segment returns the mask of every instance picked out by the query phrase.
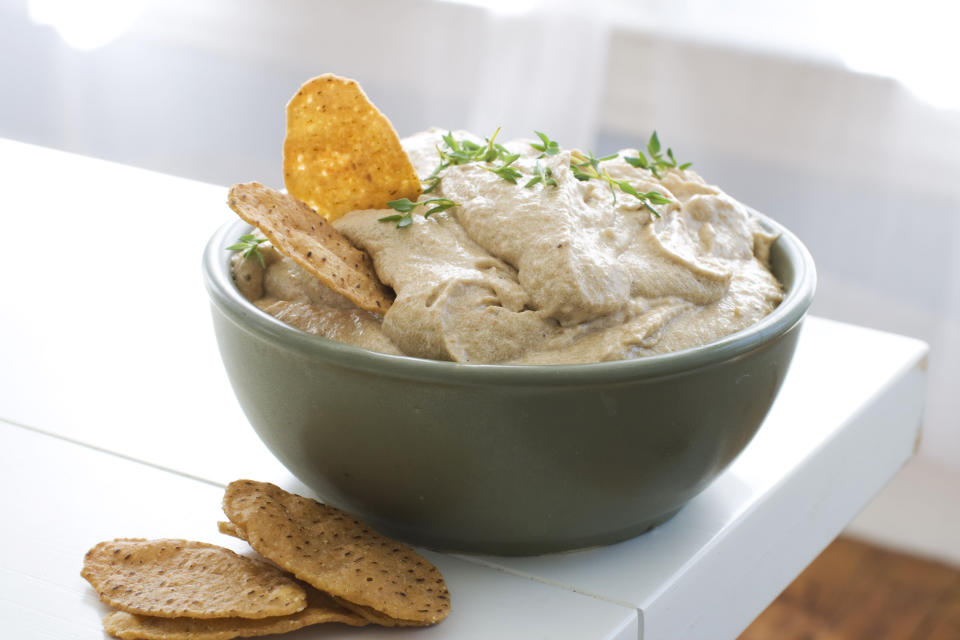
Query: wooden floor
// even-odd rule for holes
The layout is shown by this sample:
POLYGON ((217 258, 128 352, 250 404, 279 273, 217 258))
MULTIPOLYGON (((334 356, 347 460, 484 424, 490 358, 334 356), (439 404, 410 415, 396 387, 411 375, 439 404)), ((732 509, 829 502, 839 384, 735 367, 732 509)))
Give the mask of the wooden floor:
POLYGON ((739 640, 960 640, 960 570, 911 556, 885 550, 846 538, 840 538, 828 547, 741 636, 739 640))

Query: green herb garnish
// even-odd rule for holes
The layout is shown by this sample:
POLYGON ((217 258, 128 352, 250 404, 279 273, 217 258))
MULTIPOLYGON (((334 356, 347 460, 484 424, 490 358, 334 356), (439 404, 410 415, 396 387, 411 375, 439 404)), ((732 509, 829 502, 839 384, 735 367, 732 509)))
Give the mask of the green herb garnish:
POLYGON ((633 166, 650 170, 659 180, 662 176, 661 172, 668 168, 676 168, 680 170, 685 170, 693 165, 690 163, 678 164, 671 148, 667 149, 665 158, 661 152, 661 144, 655 130, 649 140, 647 146, 647 151, 650 156, 650 160, 645 156, 643 152, 638 150, 636 157, 625 156, 624 160, 633 166))
POLYGON ((450 164, 441 163, 434 170, 431 175, 420 181, 425 187, 422 191, 422 193, 427 194, 435 190, 441 181, 440 172, 448 167, 450 164))
POLYGON ((399 213, 379 218, 378 221, 385 222, 396 222, 396 228, 402 228, 412 225, 412 213, 416 207, 433 205, 423 214, 426 219, 431 215, 449 209, 457 204, 449 199, 439 198, 435 198, 420 202, 414 202, 406 198, 401 199, 388 202, 387 206, 399 212, 399 213))
POLYGON ((617 158, 617 154, 608 155, 601 158, 596 158, 591 150, 586 157, 580 151, 574 151, 571 155, 571 162, 570 166, 575 177, 579 180, 584 181, 595 178, 600 179, 604 179, 604 173, 602 173, 598 165, 602 162, 607 161, 617 158))
POLYGON ((517 179, 522 177, 522 173, 515 168, 510 166, 514 162, 520 157, 520 154, 512 154, 500 159, 505 163, 499 167, 487 167, 488 170, 504 179, 504 180, 513 184, 517 184, 517 179))
POLYGON ((558 187, 557 179, 553 178, 552 169, 549 167, 544 167, 538 159, 534 171, 534 177, 525 184, 525 188, 530 188, 539 183, 542 183, 545 187, 548 186, 558 187))
POLYGON ((450 132, 441 137, 448 149, 444 150, 440 149, 441 161, 449 165, 460 165, 475 162, 490 162, 501 160, 510 154, 505 147, 494 141, 501 130, 497 128, 493 135, 486 139, 486 144, 480 144, 470 140, 456 140, 450 132))
POLYGON ((441 180, 441 172, 451 166, 460 165, 478 162, 483 163, 501 162, 500 167, 485 167, 506 181, 515 184, 522 175, 518 170, 510 165, 519 158, 519 154, 512 154, 502 145, 495 141, 501 130, 499 126, 492 136, 486 139, 486 144, 480 144, 467 139, 457 140, 450 131, 442 137, 444 147, 437 147, 440 162, 430 175, 421 182, 425 185, 424 193, 430 193, 436 189, 441 180))
MULTIPOLYGON (((442 136, 442 144, 437 146, 440 162, 429 176, 422 180, 425 195, 433 192, 442 180, 442 172, 449 167, 471 163, 485 163, 484 168, 514 185, 525 175, 513 164, 520 158, 520 154, 513 154, 495 140, 501 131, 500 127, 482 144, 467 139, 457 140, 450 131, 442 136)), ((573 149, 569 166, 574 177, 581 182, 596 179, 606 182, 616 204, 618 192, 634 197, 657 218, 661 217, 653 206, 674 203, 671 199, 656 191, 641 192, 625 180, 614 179, 600 164, 618 158, 618 153, 597 158, 590 150, 586 154, 573 149)), ((648 141, 645 152, 638 150, 636 156, 623 156, 624 160, 632 166, 647 169, 658 179, 662 179, 662 172, 669 168, 684 170, 690 167, 692 163, 679 164, 670 148, 664 152, 655 130, 648 141)), ((561 154, 560 144, 541 131, 534 131, 540 141, 529 146, 540 153, 531 177, 524 184, 525 189, 538 185, 558 187, 558 183, 550 167, 542 164, 540 159, 561 154)), ((379 219, 386 222, 395 222, 399 229, 412 224, 412 212, 418 206, 436 205, 425 212, 424 217, 456 205, 450 200, 437 198, 420 202, 412 202, 405 198, 387 204, 399 213, 379 219)))
POLYGON ((266 267, 263 255, 259 248, 259 244, 266 242, 266 238, 259 238, 252 234, 244 234, 239 237, 236 243, 226 248, 226 250, 242 252, 242 256, 246 259, 255 258, 262 268, 266 267))
POLYGON ((613 183, 622 191, 640 200, 644 207, 658 218, 662 216, 653 208, 651 204, 669 204, 675 202, 656 191, 639 192, 631 185, 625 181, 615 181, 614 179, 613 183))
POLYGON ((580 152, 574 151, 571 156, 571 169, 578 180, 600 179, 607 183, 615 203, 617 198, 617 190, 632 196, 640 201, 646 209, 658 218, 662 216, 653 208, 652 204, 666 204, 675 202, 656 191, 639 192, 629 182, 612 178, 606 170, 600 168, 600 163, 616 158, 618 154, 597 158, 590 151, 586 157, 580 152))
POLYGON ((538 131, 533 132, 539 137, 542 142, 542 144, 531 143, 531 147, 541 152, 540 158, 547 156, 553 156, 559 154, 561 149, 557 141, 552 140, 545 134, 538 131))

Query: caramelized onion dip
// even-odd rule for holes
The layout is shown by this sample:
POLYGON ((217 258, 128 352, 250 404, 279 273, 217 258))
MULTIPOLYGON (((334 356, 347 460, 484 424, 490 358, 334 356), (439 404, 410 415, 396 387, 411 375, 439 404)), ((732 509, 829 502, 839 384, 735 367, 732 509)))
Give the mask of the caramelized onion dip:
MULTIPOLYGON (((771 312, 782 299, 781 287, 769 269, 769 248, 775 239, 744 206, 688 169, 666 168, 657 176, 624 160, 629 150, 599 165, 612 181, 627 181, 640 193, 656 191, 673 202, 653 205, 659 217, 632 195, 612 189, 609 181, 577 179, 571 168, 571 151, 544 155, 522 139, 503 146, 520 157, 511 164, 525 176, 513 184, 491 170, 491 164, 475 162, 445 168, 437 187, 420 199, 445 198, 457 205, 424 218, 425 207, 416 208, 411 225, 402 228, 382 219, 394 210, 354 210, 333 223, 354 245, 370 253, 379 279, 396 291, 396 300, 383 317, 359 309, 266 244, 259 246, 265 263, 233 255, 233 276, 242 294, 262 310, 299 329, 377 352, 470 363, 554 364, 611 361, 672 352, 708 343, 750 326, 771 312), (524 186, 538 167, 557 183, 524 186)), ((429 176, 435 170, 443 132, 431 129, 402 141, 419 176, 429 176)), ((482 139, 459 131, 454 135, 484 143, 482 139)))

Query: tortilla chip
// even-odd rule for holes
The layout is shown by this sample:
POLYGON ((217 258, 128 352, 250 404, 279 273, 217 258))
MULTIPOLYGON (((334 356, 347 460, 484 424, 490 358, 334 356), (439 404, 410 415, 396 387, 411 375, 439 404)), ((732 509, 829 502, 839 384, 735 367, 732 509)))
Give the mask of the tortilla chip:
POLYGON ((361 308, 382 315, 392 304, 392 294, 377 278, 368 254, 356 248, 327 221, 297 199, 254 182, 234 185, 229 191, 228 204, 243 220, 257 227, 279 252, 291 258, 329 288, 345 296, 361 308))
POLYGON ((159 617, 224 618, 228 617, 261 618, 291 614, 303 610, 307 603, 305 591, 296 581, 266 562, 245 557, 225 548, 200 542, 172 539, 149 540, 137 539, 119 539, 99 543, 86 554, 81 575, 88 580, 104 603, 125 612, 159 617))
POLYGON ((322 215, 333 220, 353 210, 384 209, 388 201, 405 198, 416 201, 422 191, 420 181, 390 122, 370 101, 357 82, 327 73, 305 83, 287 105, 287 123, 283 163, 285 186, 290 194, 306 203, 322 215))
POLYGON ((367 619, 388 626, 423 626, 436 623, 446 617, 450 608, 449 594, 442 576, 436 567, 408 546, 383 536, 352 516, 334 508, 285 491, 275 485, 239 479, 227 487, 223 504, 224 512, 257 552, 304 581, 325 592, 362 615, 368 610, 373 610, 367 619))
POLYGON ((306 585, 308 600, 307 608, 293 615, 254 620, 242 618, 231 618, 200 620, 189 618, 162 618, 138 615, 117 611, 113 612, 104 618, 103 623, 106 632, 121 639, 160 640, 224 640, 284 633, 312 625, 331 622, 338 622, 353 626, 363 626, 368 623, 364 618, 339 606, 329 597, 306 585))

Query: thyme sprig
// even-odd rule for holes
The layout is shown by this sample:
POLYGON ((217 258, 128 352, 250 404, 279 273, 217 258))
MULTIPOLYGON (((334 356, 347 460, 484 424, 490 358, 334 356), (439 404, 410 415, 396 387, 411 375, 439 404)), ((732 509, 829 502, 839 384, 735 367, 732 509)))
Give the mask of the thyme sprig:
POLYGON ((512 154, 502 145, 495 141, 501 130, 499 126, 491 137, 485 139, 485 143, 481 144, 468 139, 457 140, 450 131, 442 136, 443 146, 438 145, 437 150, 440 162, 429 176, 421 182, 425 185, 423 193, 430 193, 435 190, 441 180, 441 172, 451 166, 473 163, 487 163, 502 162, 499 167, 485 167, 508 182, 516 184, 517 180, 522 175, 516 168, 509 166, 519 158, 520 154, 512 154))
POLYGON ((643 152, 638 149, 636 157, 624 156, 624 160, 633 166, 650 170, 659 180, 662 176, 661 172, 669 168, 675 168, 682 171, 693 165, 689 162, 679 165, 671 148, 667 148, 665 158, 661 152, 662 147, 656 131, 654 131, 648 141, 647 146, 647 151, 650 156, 649 160, 643 152))
POLYGON ((505 163, 498 167, 486 167, 487 170, 499 176, 506 181, 517 185, 517 180, 523 175, 520 171, 510 165, 520 157, 520 154, 511 154, 500 159, 505 163))
POLYGON ((450 131, 441 137, 448 149, 439 149, 441 160, 453 165, 460 165, 475 162, 491 162, 508 154, 507 150, 495 140, 500 131, 499 127, 491 137, 486 139, 486 144, 481 144, 468 139, 456 140, 450 131))
POLYGON ((605 177, 618 187, 621 191, 630 195, 641 201, 644 207, 652 213, 656 218, 661 218, 660 213, 650 205, 654 204, 670 204, 675 202, 654 190, 646 192, 639 192, 631 185, 625 181, 612 180, 607 176, 605 177))
POLYGON ((561 149, 557 141, 551 139, 545 134, 538 131, 533 131, 541 140, 542 144, 531 143, 530 146, 536 150, 541 151, 539 158, 556 155, 560 153, 561 149))
POLYGON ((534 177, 529 180, 524 186, 526 188, 531 188, 538 183, 542 183, 544 187, 549 186, 558 187, 558 182, 553 176, 552 169, 548 166, 543 166, 538 158, 534 170, 534 177))
MULTIPOLYGON (((422 180, 424 195, 433 192, 441 182, 443 171, 453 166, 482 162, 485 169, 514 185, 525 176, 514 164, 522 155, 518 153, 512 153, 496 140, 501 130, 499 126, 494 133, 482 143, 467 139, 456 139, 451 131, 441 136, 442 143, 436 146, 439 162, 430 175, 422 180)), ((609 188, 615 204, 619 193, 624 193, 640 201, 645 208, 659 219, 661 214, 652 206, 675 202, 657 191, 640 192, 627 181, 613 178, 601 164, 619 158, 619 153, 597 158, 590 150, 586 154, 578 150, 571 150, 569 167, 574 177, 579 181, 603 180, 609 188)), ((692 163, 678 163, 670 147, 664 153, 658 135, 654 130, 647 143, 645 152, 638 150, 636 156, 622 156, 631 166, 647 169, 659 180, 668 168, 686 170, 692 163)), ((530 147, 540 152, 531 176, 524 184, 524 188, 531 188, 538 184, 555 187, 559 186, 551 168, 542 164, 541 159, 560 154, 562 149, 559 143, 541 131, 534 131, 540 142, 530 142, 530 147)), ((433 205, 424 213, 424 217, 457 205, 452 200, 437 198, 415 203, 405 198, 386 203, 399 213, 378 219, 385 222, 395 222, 398 229, 412 225, 412 213, 416 207, 433 205)))
POLYGON ((651 205, 673 203, 674 201, 653 190, 646 192, 640 192, 626 180, 617 180, 610 176, 608 172, 600 167, 600 163, 617 158, 619 154, 614 154, 598 158, 590 150, 587 156, 578 151, 573 151, 571 155, 571 168, 575 177, 579 180, 584 181, 592 179, 599 179, 606 182, 610 190, 615 204, 617 199, 617 190, 632 196, 641 202, 643 206, 655 216, 660 219, 660 213, 651 205))
POLYGON ((419 206, 429 207, 423 216, 426 218, 433 214, 446 210, 456 205, 456 203, 448 199, 442 198, 436 198, 418 202, 411 201, 407 198, 387 202, 387 206, 399 212, 398 213, 379 218, 378 221, 385 222, 396 222, 396 228, 403 228, 411 225, 413 221, 412 214, 415 208, 419 206))
MULTIPOLYGON (((440 157, 440 162, 429 176, 421 181, 424 185, 423 193, 432 193, 440 183, 442 171, 452 166, 477 162, 486 164, 501 163, 499 166, 483 167, 488 171, 497 175, 511 184, 515 184, 524 175, 513 165, 520 157, 520 153, 512 153, 496 140, 501 131, 499 126, 483 145, 468 139, 458 140, 449 131, 441 137, 444 146, 437 145, 437 153, 440 157)), ((559 146, 556 151, 549 154, 559 153, 559 146)))
POLYGON ((267 241, 266 238, 260 238, 252 234, 245 234, 240 236, 234 244, 225 249, 231 251, 242 252, 243 259, 256 259, 262 268, 266 267, 263 255, 259 248, 259 244, 267 241))
POLYGON ((604 172, 601 172, 599 164, 616 158, 619 154, 613 154, 599 158, 595 157, 592 151, 588 151, 587 156, 576 150, 571 153, 571 162, 570 166, 575 178, 582 181, 593 179, 604 179, 604 172))
POLYGON ((449 163, 440 163, 429 176, 421 181, 424 187, 421 193, 426 194, 433 192, 440 183, 441 179, 440 172, 449 167, 449 163))

